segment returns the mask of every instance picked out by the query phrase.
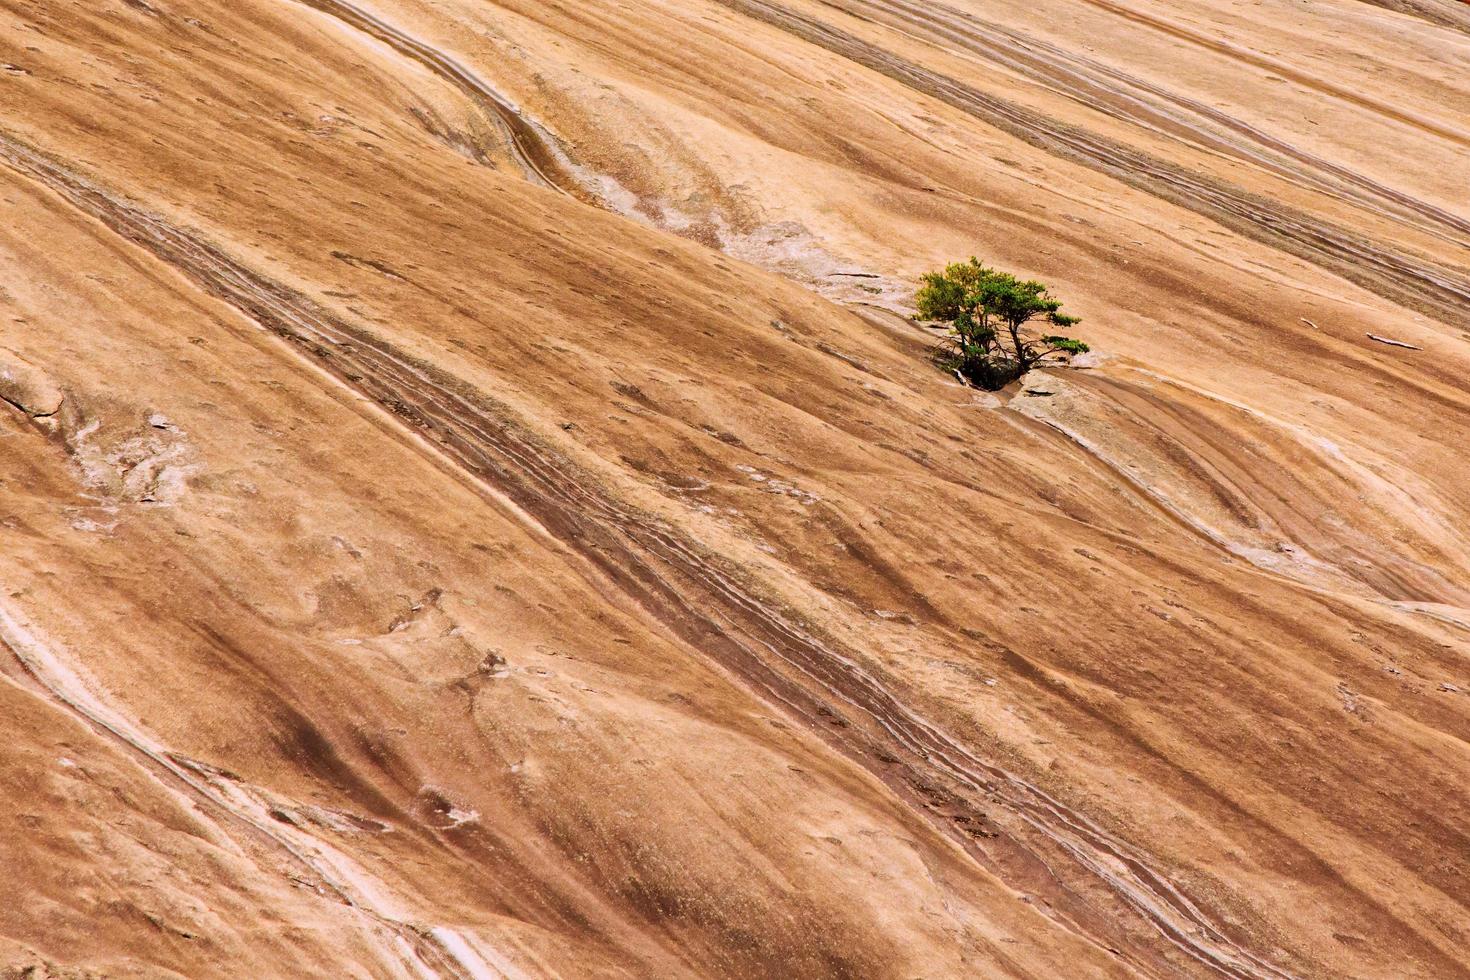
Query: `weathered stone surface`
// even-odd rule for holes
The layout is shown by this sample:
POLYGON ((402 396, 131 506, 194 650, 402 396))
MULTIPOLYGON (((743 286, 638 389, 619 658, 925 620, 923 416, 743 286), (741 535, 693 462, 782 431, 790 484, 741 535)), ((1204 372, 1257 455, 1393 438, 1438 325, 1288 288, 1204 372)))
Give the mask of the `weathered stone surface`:
POLYGON ((59 411, 64 399, 64 393, 45 373, 13 352, 0 348, 0 398, 33 417, 50 416, 59 411))
POLYGON ((0 427, 0 973, 151 978, 533 977, 1463 977, 1470 815, 1470 355, 1464 309, 1470 34, 1349 0, 359 0, 5 0, 1 36, 0 125, 0 358, 7 366, 0 427), (1096 353, 995 394, 966 389, 927 357, 939 334, 900 315, 917 275, 969 255, 1049 284, 1096 353))

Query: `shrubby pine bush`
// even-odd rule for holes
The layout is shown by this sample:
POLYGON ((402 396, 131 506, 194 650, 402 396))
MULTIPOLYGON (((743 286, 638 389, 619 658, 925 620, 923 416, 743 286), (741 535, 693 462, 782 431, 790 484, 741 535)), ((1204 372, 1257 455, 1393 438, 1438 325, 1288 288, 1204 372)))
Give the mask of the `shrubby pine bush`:
POLYGON ((936 362, 979 387, 994 391, 1017 379, 1046 358, 1084 353, 1089 349, 1086 343, 1050 332, 1031 337, 1036 325, 1066 329, 1080 320, 1060 312, 1061 302, 1050 297, 1042 282, 1020 280, 1012 274, 989 268, 973 257, 967 262, 949 264, 943 271, 925 274, 916 296, 917 318, 948 323, 953 331, 935 350, 936 362))

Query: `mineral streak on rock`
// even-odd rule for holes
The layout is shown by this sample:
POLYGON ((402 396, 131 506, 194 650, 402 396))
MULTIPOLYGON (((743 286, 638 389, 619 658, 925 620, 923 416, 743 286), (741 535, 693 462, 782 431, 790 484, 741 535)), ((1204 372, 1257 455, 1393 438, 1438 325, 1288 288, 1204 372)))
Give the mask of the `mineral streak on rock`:
POLYGON ((1470 977, 1470 453, 1469 19, 1453 0, 1277 2, 1122 0, 436 0, 0 0, 0 817, 0 977, 1470 977), (969 255, 1049 284, 1092 352, 992 393, 969 388, 928 356, 941 333, 907 317, 917 276, 969 255))

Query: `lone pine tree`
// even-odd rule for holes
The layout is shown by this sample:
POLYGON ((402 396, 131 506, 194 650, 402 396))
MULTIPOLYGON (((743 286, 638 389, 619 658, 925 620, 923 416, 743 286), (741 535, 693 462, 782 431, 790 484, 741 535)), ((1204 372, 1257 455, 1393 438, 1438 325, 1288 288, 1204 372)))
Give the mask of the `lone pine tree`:
POLYGON ((925 274, 916 296, 917 316, 921 319, 948 323, 953 331, 936 349, 936 361, 974 385, 991 390, 1003 387, 1049 357, 1085 353, 1089 348, 1084 342, 1048 332, 1032 337, 1033 323, 1066 329, 1080 320, 1060 312, 1061 302, 1049 296, 1044 284, 987 267, 974 257, 966 262, 949 264, 943 271, 925 274))

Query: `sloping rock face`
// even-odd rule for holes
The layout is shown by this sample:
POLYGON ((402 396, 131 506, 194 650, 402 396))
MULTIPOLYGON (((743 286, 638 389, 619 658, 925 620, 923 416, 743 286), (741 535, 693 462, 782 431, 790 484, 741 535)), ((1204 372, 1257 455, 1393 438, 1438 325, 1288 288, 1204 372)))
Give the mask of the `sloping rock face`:
POLYGON ((0 349, 0 398, 30 418, 45 418, 55 415, 61 408, 64 401, 64 394, 48 376, 17 354, 0 349))
POLYGON ((1171 0, 580 0, 95 0, 0 0, 0 799, 0 975, 23 977, 482 977, 1467 976, 1470 920, 1470 210, 1470 33, 1461 4, 1171 0), (935 334, 902 315, 918 274, 969 255, 1050 283, 1096 353, 995 395, 964 388, 928 360, 935 334))

